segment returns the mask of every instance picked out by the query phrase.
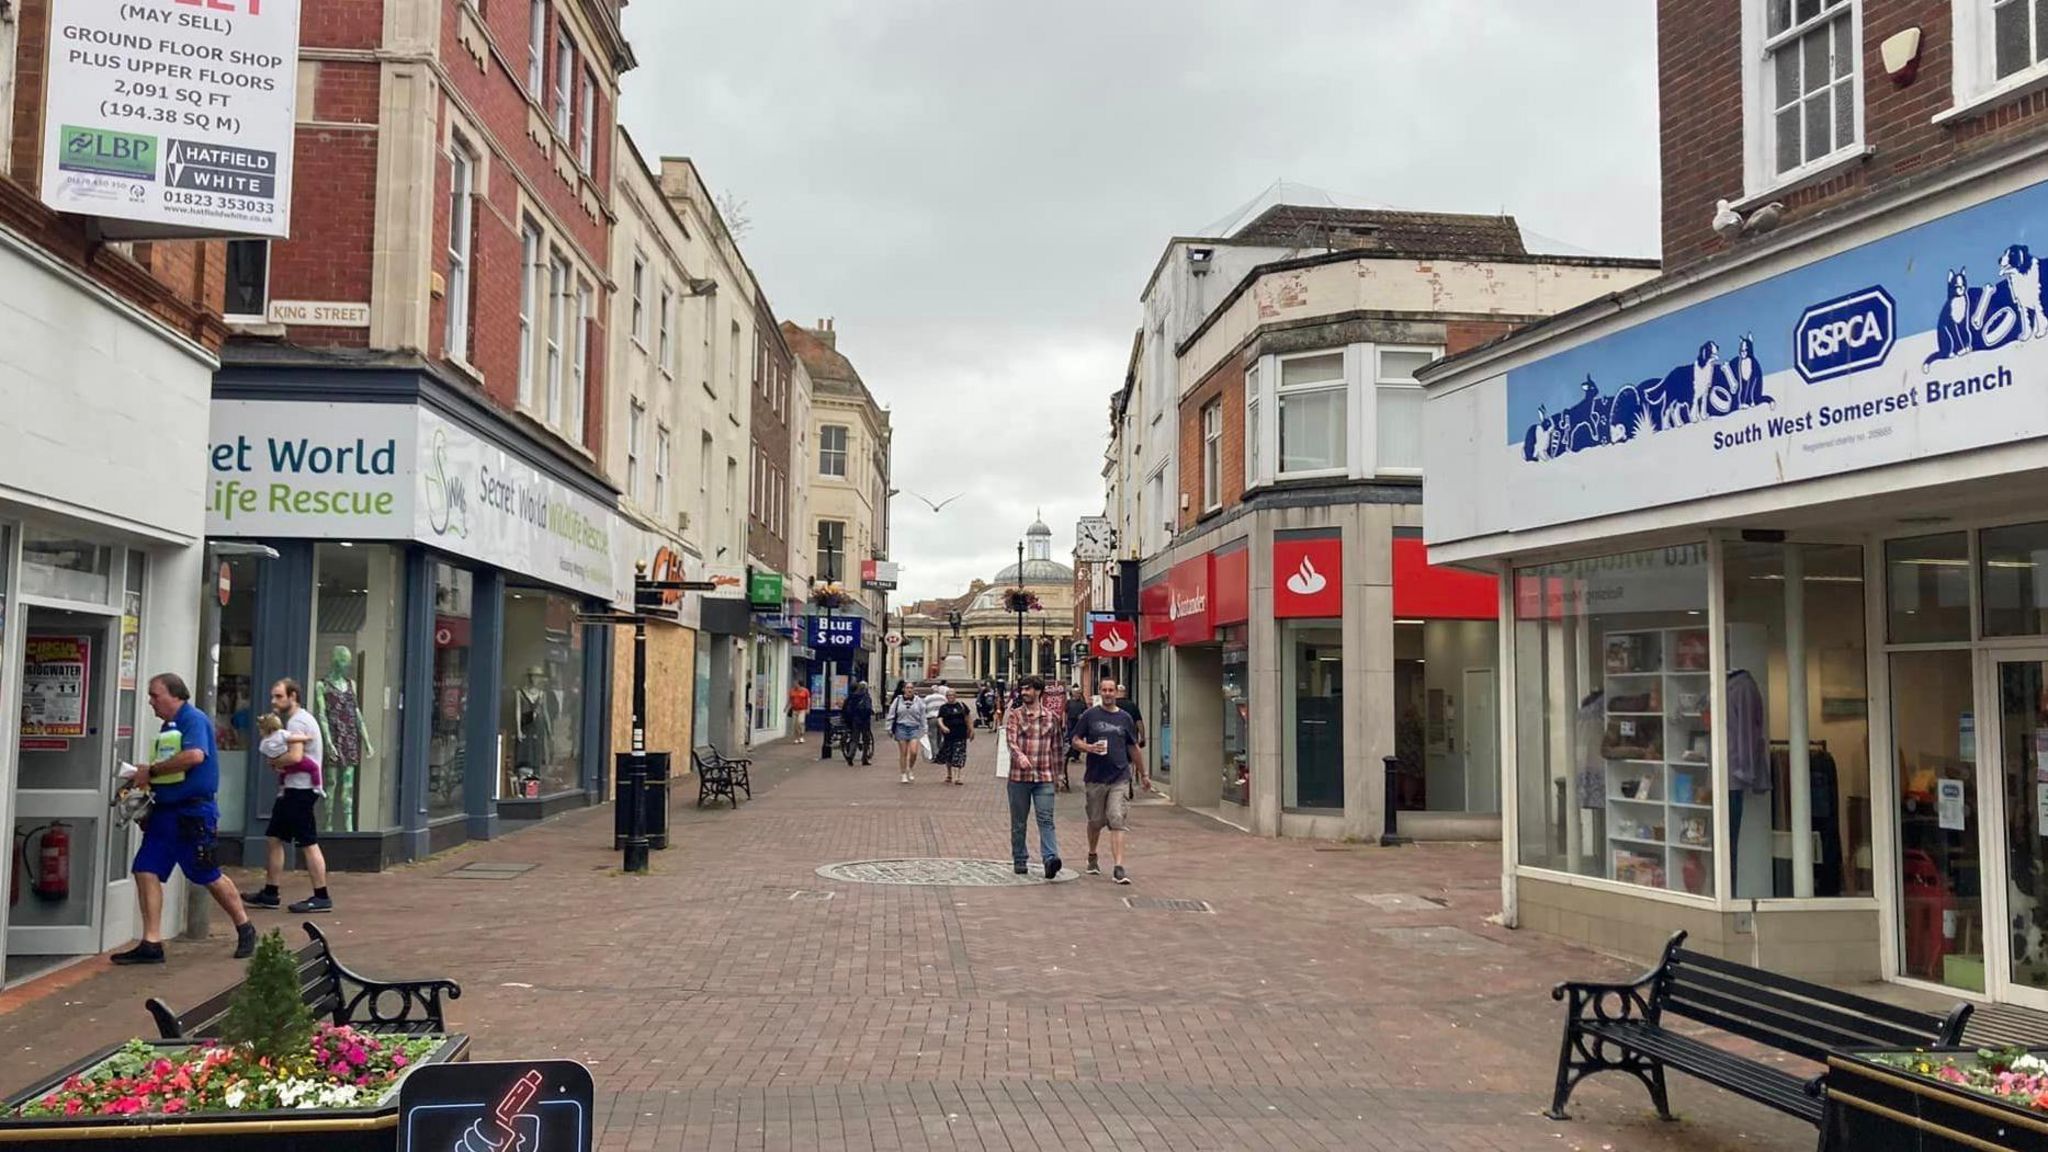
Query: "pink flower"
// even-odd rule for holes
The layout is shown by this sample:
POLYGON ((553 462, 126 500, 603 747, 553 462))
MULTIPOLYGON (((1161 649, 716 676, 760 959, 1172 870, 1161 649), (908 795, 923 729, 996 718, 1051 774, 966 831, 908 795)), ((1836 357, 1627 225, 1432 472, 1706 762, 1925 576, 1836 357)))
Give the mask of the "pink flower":
POLYGON ((64 1106, 64 1112, 66 1116, 76 1116, 82 1111, 83 1105, 81 1101, 74 1097, 65 1101, 64 1106))
POLYGON ((405 1067, 409 1062, 407 1058, 404 1054, 400 1053, 394 1055, 391 1061, 394 1067, 401 1068, 405 1067))
POLYGON ((179 1099, 173 1098, 164 1101, 161 1110, 164 1114, 172 1114, 183 1112, 186 1107, 185 1102, 179 1099))
POLYGON ((349 1046, 345 1054, 348 1063, 360 1066, 367 1061, 367 1053, 360 1044, 349 1046))

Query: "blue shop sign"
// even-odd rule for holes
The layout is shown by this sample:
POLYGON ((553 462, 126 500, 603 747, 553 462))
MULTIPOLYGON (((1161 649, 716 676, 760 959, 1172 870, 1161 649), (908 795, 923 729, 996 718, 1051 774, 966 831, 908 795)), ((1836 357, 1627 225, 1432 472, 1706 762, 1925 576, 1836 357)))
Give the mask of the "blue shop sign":
POLYGON ((807 636, 810 647, 823 651, 856 649, 861 646, 863 621, 857 616, 812 616, 807 618, 807 636))
POLYGON ((2040 243, 2048 253, 2048 182, 2015 191, 1585 340, 1486 380, 1479 399, 1432 398, 1431 413, 1460 427, 1458 436, 1428 433, 1449 455, 1432 463, 1431 518, 1446 510, 1436 540, 1522 530, 1818 478, 2048 435, 2048 318, 2040 243), (1472 422, 1493 426, 1501 440, 1465 432, 1472 422))

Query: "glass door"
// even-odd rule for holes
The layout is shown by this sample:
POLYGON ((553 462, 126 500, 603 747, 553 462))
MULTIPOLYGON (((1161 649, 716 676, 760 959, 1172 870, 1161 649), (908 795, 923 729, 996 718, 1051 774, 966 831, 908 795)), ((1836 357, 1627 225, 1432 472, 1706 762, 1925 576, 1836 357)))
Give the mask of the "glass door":
POLYGON ((1995 934, 1995 970, 2006 1000, 2048 1010, 2048 651, 2031 649, 2021 653, 1998 652, 1992 656, 1997 725, 1996 828, 1992 835, 1992 854, 2005 875, 1994 891, 1999 897, 2001 927, 1995 934))
POLYGON ((99 911, 108 877, 102 845, 115 760, 116 696, 111 673, 118 661, 107 616, 30 606, 19 668, 21 719, 17 746, 18 781, 10 837, 19 884, 11 883, 7 911, 7 946, 10 963, 25 958, 92 954, 100 950, 99 911))

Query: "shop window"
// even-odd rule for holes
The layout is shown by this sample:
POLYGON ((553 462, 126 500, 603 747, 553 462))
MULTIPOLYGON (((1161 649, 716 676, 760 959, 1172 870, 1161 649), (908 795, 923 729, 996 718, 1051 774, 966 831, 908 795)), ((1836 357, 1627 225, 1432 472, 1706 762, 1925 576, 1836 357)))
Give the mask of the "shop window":
POLYGON ((1398 811, 1494 812, 1499 810, 1499 741, 1496 679, 1498 623, 1490 619, 1396 619, 1394 631, 1394 700, 1396 761, 1395 802, 1398 811))
POLYGON ((112 589, 111 576, 115 550, 109 546, 81 539, 45 534, 31 527, 23 533, 21 590, 27 594, 83 603, 109 604, 112 589))
MULTIPOLYGON (((1701 895, 1713 893, 1713 766, 1711 760, 1711 656, 1707 626, 1708 566, 1703 543, 1518 570, 1515 576, 1516 770, 1521 864, 1701 895)), ((1761 706, 1746 695, 1740 707, 1753 710, 1761 706)))
POLYGON ((1957 532, 1885 542, 1889 642, 1896 644, 1954 642, 1971 640, 1969 548, 1967 533, 1957 532))
POLYGON ((2036 636, 2048 634, 2048 522, 1986 529, 1979 536, 1983 636, 2036 636))
POLYGON ((1980 993, 1985 989, 1982 875, 1986 873, 1979 846, 1977 726, 1973 698, 1972 654, 1964 649, 1893 653, 1890 659, 1893 741, 1898 762, 1899 940, 1902 974, 1980 993))
POLYGON ((1725 665, 1731 676, 1728 738, 1733 894, 1736 898, 1871 896, 1871 800, 1862 549, 1855 546, 1730 543, 1724 551, 1725 665), (1745 676, 1756 685, 1764 708, 1755 715, 1739 709, 1733 695, 1745 676))
POLYGON ((435 562, 435 614, 432 722, 427 770, 428 814, 430 820, 460 815, 466 811, 465 782, 470 681, 471 629, 474 605, 474 573, 445 563, 435 562))
POLYGON ((1286 662, 1283 704, 1284 804, 1288 809, 1341 811, 1344 807, 1344 747, 1342 713, 1344 681, 1342 629, 1336 622, 1287 621, 1282 626, 1281 649, 1286 662))
MULTIPOLYGON (((132 762, 147 762, 147 753, 137 726, 142 710, 142 643, 145 554, 133 548, 124 552, 122 610, 115 639, 117 703, 115 713, 115 747, 119 756, 132 762)), ((139 829, 132 824, 125 827, 109 826, 107 875, 110 882, 125 879, 130 875, 133 853, 139 845, 139 829)), ((223 758, 220 764, 221 787, 216 793, 216 807, 227 783, 228 764, 223 758)), ((219 735, 216 731, 216 748, 218 756, 219 735)))
MULTIPOLYGON (((404 624, 403 551, 392 546, 321 542, 315 550, 315 598, 312 645, 313 666, 308 689, 310 705, 324 739, 325 828, 335 832, 379 831, 396 825, 400 732, 398 698, 401 691, 404 624)), ((267 701, 268 685, 251 690, 267 701)), ((255 801, 266 810, 271 798, 260 795, 255 801)))
POLYGON ((1347 386, 1343 351, 1280 358, 1278 389, 1280 471, 1282 475, 1325 472, 1347 468, 1347 386))
MULTIPOLYGON (((1226 629, 1222 654, 1222 685, 1224 701, 1222 753, 1222 801, 1248 806, 1250 802, 1250 715, 1253 705, 1248 647, 1243 626, 1226 629)), ((1169 718, 1165 715, 1166 695, 1162 684, 1154 701, 1162 748, 1170 747, 1169 718)))
POLYGON ((500 730, 509 734, 501 784, 503 797, 535 798, 575 790, 581 782, 583 715, 583 627, 576 623, 577 602, 569 597, 532 588, 512 588, 506 593, 504 651, 507 685, 500 730))
POLYGON ((256 588, 260 561, 252 557, 233 557, 227 560, 230 572, 230 597, 221 612, 218 675, 216 682, 214 720, 221 773, 221 787, 217 797, 222 829, 238 830, 246 825, 251 769, 248 759, 257 739, 254 727, 257 712, 268 710, 268 686, 259 694, 252 682, 256 607, 256 588))

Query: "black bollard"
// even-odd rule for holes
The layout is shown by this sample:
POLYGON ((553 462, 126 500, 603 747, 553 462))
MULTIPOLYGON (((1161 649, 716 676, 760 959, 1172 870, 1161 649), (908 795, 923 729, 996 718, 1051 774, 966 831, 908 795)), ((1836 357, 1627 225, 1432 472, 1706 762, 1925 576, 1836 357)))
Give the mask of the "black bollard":
POLYGON ((1383 832, 1379 840, 1380 846, 1397 846, 1411 843, 1410 839, 1397 833, 1397 800, 1399 769, 1399 758, 1394 756, 1388 756, 1383 759, 1384 798, 1383 803, 1383 832))

